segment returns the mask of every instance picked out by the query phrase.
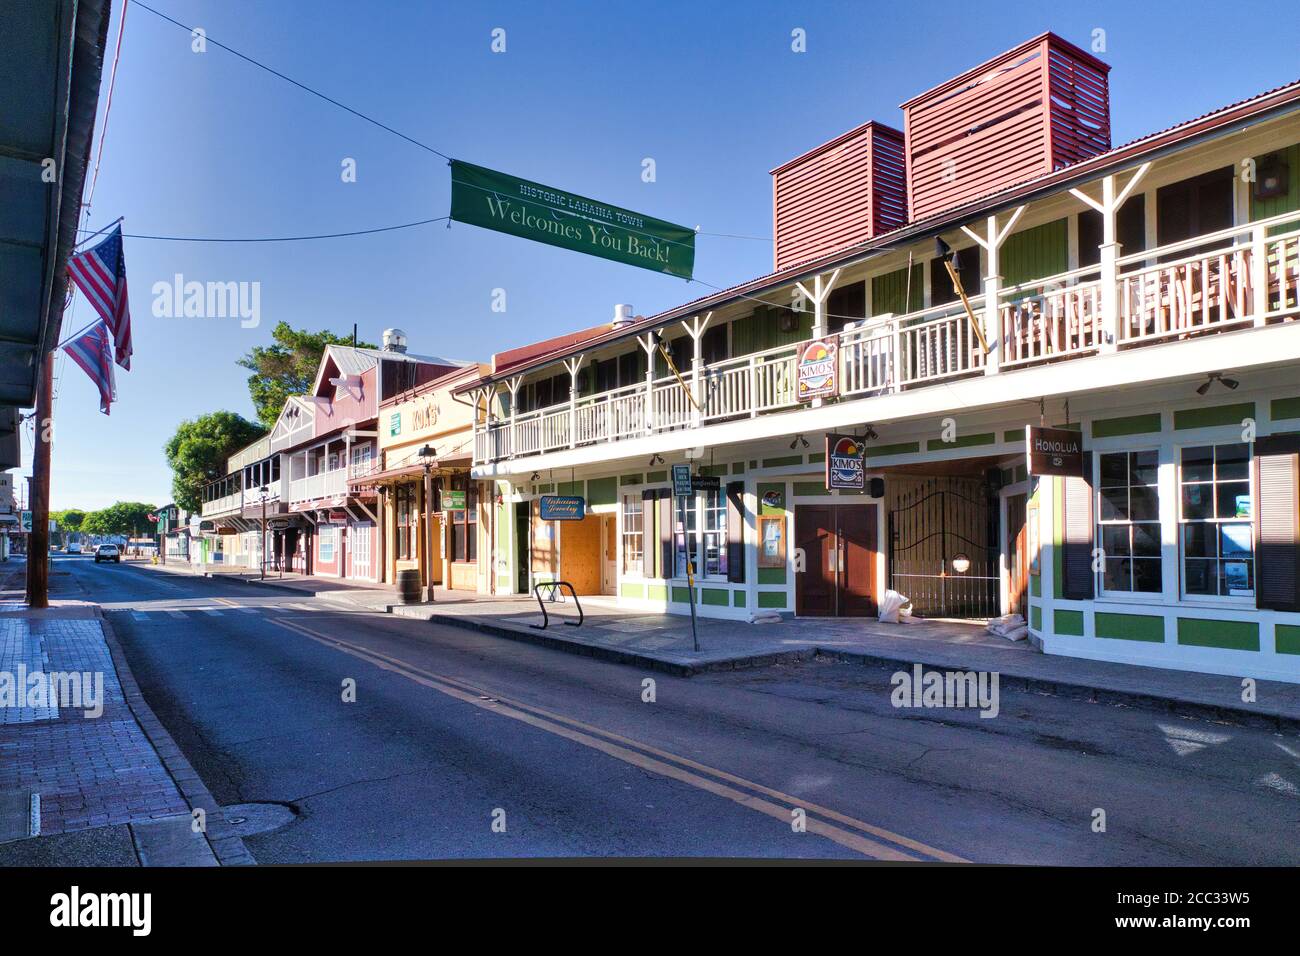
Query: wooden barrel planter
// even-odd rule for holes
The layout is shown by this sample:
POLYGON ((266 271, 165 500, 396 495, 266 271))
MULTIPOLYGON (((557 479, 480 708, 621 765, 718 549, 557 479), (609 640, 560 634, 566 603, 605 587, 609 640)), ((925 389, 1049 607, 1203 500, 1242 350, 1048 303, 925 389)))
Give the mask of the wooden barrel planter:
POLYGON ((402 604, 420 603, 421 597, 421 589, 420 574, 418 569, 405 569, 397 571, 396 582, 402 604))

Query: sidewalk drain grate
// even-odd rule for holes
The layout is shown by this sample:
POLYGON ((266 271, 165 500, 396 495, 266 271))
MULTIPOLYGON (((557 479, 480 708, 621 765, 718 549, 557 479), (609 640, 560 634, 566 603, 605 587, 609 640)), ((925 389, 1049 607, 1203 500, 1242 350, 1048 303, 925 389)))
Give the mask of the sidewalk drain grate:
POLYGON ((10 842, 40 835, 40 797, 38 793, 24 789, 0 791, 0 843, 10 842))
POLYGON ((298 814, 297 809, 289 804, 270 802, 258 802, 223 806, 223 815, 225 822, 231 826, 241 838, 275 830, 283 827, 294 821, 298 814))

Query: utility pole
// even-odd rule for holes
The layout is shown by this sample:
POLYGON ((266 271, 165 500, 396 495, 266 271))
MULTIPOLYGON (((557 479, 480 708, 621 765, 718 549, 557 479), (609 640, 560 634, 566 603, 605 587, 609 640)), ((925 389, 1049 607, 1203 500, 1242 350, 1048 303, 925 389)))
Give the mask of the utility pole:
POLYGON ((49 498, 52 437, 53 355, 52 350, 43 356, 39 367, 35 416, 36 424, 36 436, 30 492, 30 508, 32 515, 32 527, 28 543, 27 572, 27 602, 30 608, 48 608, 49 542, 49 498))

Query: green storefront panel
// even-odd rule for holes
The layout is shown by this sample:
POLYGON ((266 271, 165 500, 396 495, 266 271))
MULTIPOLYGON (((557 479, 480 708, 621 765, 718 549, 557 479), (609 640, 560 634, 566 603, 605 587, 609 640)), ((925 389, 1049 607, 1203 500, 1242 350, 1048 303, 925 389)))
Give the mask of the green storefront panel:
POLYGON ((1212 620, 1202 619, 1179 618, 1177 632, 1178 644, 1186 646, 1195 646, 1237 650, 1258 651, 1260 647, 1258 623, 1252 622, 1212 620))

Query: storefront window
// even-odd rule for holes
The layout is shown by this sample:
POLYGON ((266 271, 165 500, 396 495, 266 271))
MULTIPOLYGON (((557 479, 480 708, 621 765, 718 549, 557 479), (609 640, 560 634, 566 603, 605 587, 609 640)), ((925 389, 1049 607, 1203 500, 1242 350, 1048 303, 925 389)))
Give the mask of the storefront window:
POLYGON ((414 560, 418 531, 418 514, 416 502, 416 485, 408 483, 398 486, 395 493, 396 523, 396 559, 401 560, 414 560))
POLYGON ((1183 593, 1188 596, 1250 596, 1254 594, 1253 531, 1253 501, 1250 476, 1250 446, 1244 443, 1181 448, 1180 475, 1180 538, 1183 566, 1183 593))
POLYGON ((449 512, 449 519, 452 525, 452 560, 458 562, 475 562, 477 557, 477 501, 475 489, 476 483, 469 480, 467 476, 461 475, 452 479, 452 489, 465 492, 466 509, 449 512))
POLYGON ((622 520, 623 570, 625 574, 643 574, 644 533, 643 528, 644 513, 641 499, 637 496, 628 495, 623 498, 622 520))
POLYGON ((675 563, 674 577, 686 578, 688 556, 692 573, 698 576, 703 565, 706 577, 727 576, 726 502, 722 491, 699 492, 694 498, 676 498, 674 532, 675 563))
POLYGON ((1105 560, 1102 576, 1102 590, 1110 592, 1158 592, 1162 591, 1161 530, 1159 518, 1158 456, 1156 451, 1104 453, 1099 456, 1098 538, 1105 560))
POLYGON ((334 562, 337 537, 337 528, 333 526, 326 526, 322 525, 319 532, 319 558, 321 562, 334 562))

